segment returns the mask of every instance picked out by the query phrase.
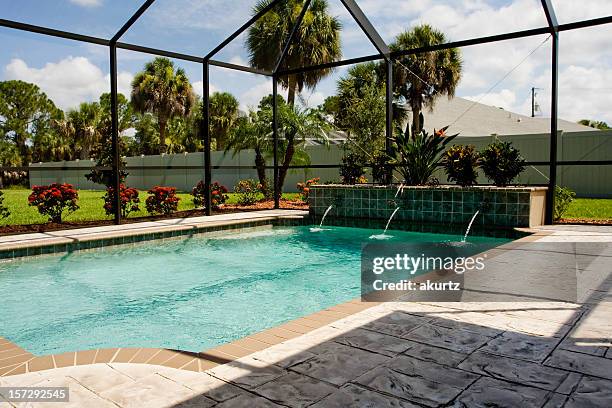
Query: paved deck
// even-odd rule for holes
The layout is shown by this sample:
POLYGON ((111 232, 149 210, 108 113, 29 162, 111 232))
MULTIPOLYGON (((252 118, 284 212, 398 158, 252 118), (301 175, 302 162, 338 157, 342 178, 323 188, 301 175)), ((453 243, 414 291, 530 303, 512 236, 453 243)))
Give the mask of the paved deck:
MULTIPOLYGON (((70 386, 71 406, 114 407, 307 407, 432 407, 445 406, 468 407, 610 407, 612 399, 612 284, 609 274, 596 289, 597 293, 581 305, 565 302, 454 302, 440 303, 394 302, 382 303, 331 322, 307 333, 202 372, 195 372, 151 365, 111 363, 62 368, 0 378, 0 386, 70 386)), ((550 242, 612 242, 612 228, 547 227, 539 240, 550 242)), ((601 264, 610 273, 612 262, 601 264)))
POLYGON ((183 231, 232 224, 237 224, 291 217, 302 217, 308 215, 308 211, 302 210, 281 210, 266 210, 197 217, 170 219, 125 224, 62 230, 39 233, 34 233, 0 236, 0 251, 29 247, 68 244, 112 238, 178 231, 183 231))

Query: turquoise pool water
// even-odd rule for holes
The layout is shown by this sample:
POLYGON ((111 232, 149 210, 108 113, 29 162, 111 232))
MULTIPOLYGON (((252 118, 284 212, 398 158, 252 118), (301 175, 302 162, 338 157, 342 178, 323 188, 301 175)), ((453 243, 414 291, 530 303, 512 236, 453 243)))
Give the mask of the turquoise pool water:
MULTIPOLYGON (((219 237, 196 237, 182 240, 147 243, 139 246, 109 248, 102 252, 87 252, 0 263, 0 334, 34 354, 46 354, 105 347, 160 347, 197 351, 228 342, 356 297, 360 296, 360 245, 376 230, 337 227, 313 234, 307 227, 276 227, 249 232, 231 232, 219 237)), ((435 242, 460 240, 459 236, 390 231, 394 237, 389 242, 435 242)), ((474 237, 472 241, 500 244, 508 240, 474 237)))

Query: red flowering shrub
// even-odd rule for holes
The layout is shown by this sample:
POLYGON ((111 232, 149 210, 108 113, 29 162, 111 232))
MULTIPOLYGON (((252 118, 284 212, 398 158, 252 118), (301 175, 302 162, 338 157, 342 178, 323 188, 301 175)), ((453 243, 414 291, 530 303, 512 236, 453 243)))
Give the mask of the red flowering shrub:
POLYGON ((177 210, 180 198, 176 197, 176 187, 165 187, 157 186, 148 191, 149 197, 147 197, 145 204, 148 212, 152 214, 169 214, 177 210))
MULTIPOLYGON (((213 209, 218 209, 220 205, 224 204, 229 197, 227 194, 229 190, 224 186, 217 182, 211 183, 211 204, 213 209)), ((200 181, 192 190, 191 194, 193 197, 193 201, 196 208, 201 207, 205 207, 205 185, 204 181, 200 181)))
MULTIPOLYGON (((140 201, 138 191, 134 188, 127 187, 122 183, 120 186, 121 214, 122 218, 127 218, 131 212, 136 212, 140 211, 139 205, 140 201)), ((115 215, 115 189, 112 187, 108 187, 105 196, 103 197, 104 203, 104 208, 107 215, 115 215)))
POLYGON ((62 215, 64 211, 75 212, 79 207, 77 204, 78 194, 71 184, 64 183, 64 184, 54 183, 47 186, 33 186, 32 191, 28 198, 29 206, 36 206, 40 214, 48 216, 51 222, 62 223, 62 215))
POLYGON ((303 183, 297 183, 297 188, 301 196, 302 201, 307 202, 309 196, 310 186, 314 184, 318 184, 320 180, 320 178, 314 178, 308 180, 303 183))

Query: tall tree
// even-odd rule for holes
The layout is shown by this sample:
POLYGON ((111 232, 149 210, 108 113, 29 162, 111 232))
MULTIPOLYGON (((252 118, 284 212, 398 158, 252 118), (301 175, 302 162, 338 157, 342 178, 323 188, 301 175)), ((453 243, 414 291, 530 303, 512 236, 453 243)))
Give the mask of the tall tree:
POLYGON ((337 111, 334 119, 334 124, 347 132, 350 143, 349 147, 359 155, 363 157, 365 152, 371 152, 384 146, 386 113, 385 100, 385 83, 379 77, 378 65, 373 62, 356 65, 349 69, 348 74, 340 79, 337 84, 337 111))
POLYGON ((195 98, 192 87, 184 70, 180 68, 175 70, 173 62, 167 58, 158 57, 146 64, 144 70, 136 75, 132 83, 131 102, 137 112, 144 113, 152 113, 156 115, 159 128, 159 152, 164 153, 166 149, 166 130, 168 122, 175 116, 181 116, 186 117, 190 112, 195 102, 195 98))
POLYGON ((70 110, 67 114, 67 120, 72 126, 74 133, 74 145, 78 152, 79 158, 83 160, 90 158, 90 153, 94 147, 101 143, 102 139, 100 124, 101 126, 102 112, 99 103, 95 102, 85 102, 80 104, 79 109, 70 110))
MULTIPOLYGON (((433 109, 437 98, 446 94, 450 100, 453 97, 457 86, 461 78, 462 68, 462 62, 460 50, 455 48, 441 50, 399 57, 394 65, 394 92, 404 98, 412 111, 412 121, 413 135, 421 131, 422 126, 420 115, 424 107, 433 109)), ((429 25, 424 24, 399 34, 390 46, 392 51, 406 50, 442 44, 448 42, 446 36, 440 31, 433 28, 429 25)))
POLYGON ((236 123, 229 133, 228 142, 225 149, 226 152, 232 150, 234 156, 242 150, 253 149, 255 154, 255 164, 261 189, 264 196, 269 197, 271 186, 268 185, 265 166, 266 166, 265 154, 271 150, 271 129, 270 127, 271 117, 267 111, 255 110, 250 110, 248 117, 239 117, 236 121, 236 123))
MULTIPOLYGON (((280 65, 281 69, 295 68, 332 62, 338 60, 342 57, 340 42, 341 22, 336 18, 328 14, 328 4, 326 0, 313 0, 301 23, 284 59, 280 65)), ((291 31, 294 26, 303 7, 305 0, 288 0, 280 3, 256 21, 249 29, 246 43, 250 56, 250 65, 256 68, 268 70, 273 70, 280 56, 291 31)), ((279 78, 282 86, 288 90, 287 102, 290 106, 294 106, 296 93, 301 92, 304 87, 312 89, 325 77, 331 73, 332 69, 323 69, 279 78)), ((269 5, 272 0, 260 0, 254 8, 253 14, 257 13, 269 5)))
POLYGON ((239 104, 237 100, 232 94, 225 92, 224 93, 216 92, 210 97, 210 121, 211 133, 216 141, 216 150, 225 150, 230 129, 234 124, 238 116, 238 110, 239 104))
POLYGON ((35 136, 51 131, 51 119, 60 118, 62 113, 40 88, 33 84, 17 80, 0 82, 0 134, 15 144, 21 156, 22 162, 31 162, 30 146, 35 136))

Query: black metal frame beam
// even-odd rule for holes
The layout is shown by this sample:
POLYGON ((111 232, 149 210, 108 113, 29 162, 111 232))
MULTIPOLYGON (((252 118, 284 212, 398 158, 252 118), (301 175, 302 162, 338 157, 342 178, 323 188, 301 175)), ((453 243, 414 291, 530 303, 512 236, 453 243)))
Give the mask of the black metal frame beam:
MULTIPOLYGON (((301 10, 299 15, 290 32, 289 36, 286 40, 281 53, 276 62, 273 71, 276 76, 282 63, 285 58, 298 30, 309 7, 312 0, 306 0, 301 10)), ((273 102, 276 103, 276 98, 273 102)))
POLYGON ((388 46, 363 12, 362 10, 354 0, 340 0, 349 12, 355 21, 381 55, 387 60, 389 60, 390 54, 390 50, 388 46))
MULTIPOLYGON (((390 56, 393 59, 403 56, 440 50, 452 48, 459 48, 490 43, 541 35, 550 34, 551 30, 549 26, 519 31, 514 32, 457 41, 431 46, 391 52, 390 56)), ((321 64, 300 68, 295 68, 279 71, 278 75, 286 75, 317 70, 334 68, 382 59, 379 54, 372 54, 366 56, 343 60, 330 63, 321 64)), ((612 15, 607 17, 585 20, 565 24, 561 24, 557 27, 559 32, 591 27, 608 24, 612 24, 612 15)))
POLYGON ((114 202, 115 212, 114 216, 115 224, 119 225, 121 222, 121 206, 122 202, 121 198, 120 153, 118 123, 118 88, 117 51, 117 42, 130 28, 147 9, 153 4, 155 0, 147 0, 128 20, 117 32, 111 39, 109 43, 110 59, 110 76, 111 98, 111 137, 113 165, 113 188, 115 193, 114 202))
POLYGON ((545 224, 553 224, 554 220, 555 192, 557 184, 558 138, 558 100, 559 42, 559 26, 551 0, 541 0, 542 6, 548 22, 550 31, 552 37, 551 68, 551 111, 549 165, 549 183, 545 208, 545 224))
POLYGON ((220 51, 227 45, 241 34, 260 18, 264 15, 283 0, 273 0, 264 8, 258 13, 245 23, 237 30, 228 37, 216 47, 205 56, 205 59, 209 60, 220 51))

